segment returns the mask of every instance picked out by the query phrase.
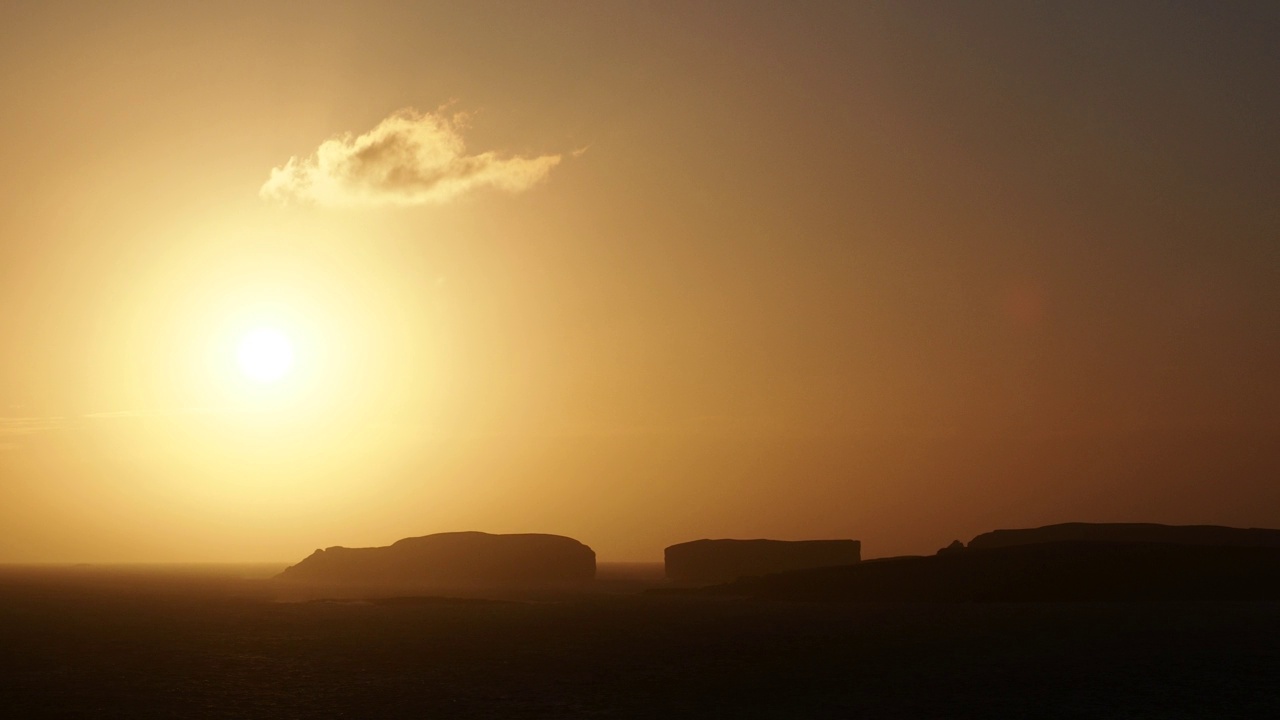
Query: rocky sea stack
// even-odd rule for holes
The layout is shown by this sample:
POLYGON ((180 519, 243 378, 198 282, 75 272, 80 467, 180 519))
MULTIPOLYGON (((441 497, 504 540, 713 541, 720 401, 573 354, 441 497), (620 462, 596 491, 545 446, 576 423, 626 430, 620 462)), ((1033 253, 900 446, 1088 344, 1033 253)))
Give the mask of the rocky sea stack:
POLYGON ((664 552, 666 578, 680 583, 701 584, 733 581, 738 578, 821 567, 850 565, 860 562, 861 541, 846 539, 836 540, 785 541, 764 539, 748 540, 725 539, 715 540, 704 539, 670 546, 664 552))

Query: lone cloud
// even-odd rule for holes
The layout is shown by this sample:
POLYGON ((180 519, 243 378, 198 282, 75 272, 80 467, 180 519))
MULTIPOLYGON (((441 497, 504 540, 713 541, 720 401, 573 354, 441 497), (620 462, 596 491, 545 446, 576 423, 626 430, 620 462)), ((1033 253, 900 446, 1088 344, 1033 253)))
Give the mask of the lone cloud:
POLYGON ((324 141, 313 155, 303 158, 293 157, 281 167, 274 168, 259 193, 264 199, 287 203, 293 201, 326 205, 413 205, 448 202, 470 191, 487 186, 518 193, 541 181, 562 158, 558 155, 501 157, 492 151, 468 156, 459 130, 466 116, 424 112, 409 108, 392 114, 367 133, 355 136, 349 133, 324 141))

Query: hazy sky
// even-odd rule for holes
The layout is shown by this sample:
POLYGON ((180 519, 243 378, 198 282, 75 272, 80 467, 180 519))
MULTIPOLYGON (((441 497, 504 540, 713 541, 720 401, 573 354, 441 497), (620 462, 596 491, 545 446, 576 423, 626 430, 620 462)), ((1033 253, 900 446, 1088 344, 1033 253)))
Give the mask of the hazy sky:
POLYGON ((561 532, 593 545, 602 560, 658 560, 665 545, 701 537, 861 538, 866 556, 924 552, 995 527, 1116 520, 1280 526, 1280 4, 1272 2, 550 2, 0 2, 0 561, 295 560, 321 545, 373 545, 444 530, 561 532), (281 379, 264 384, 241 372, 242 338, 263 327, 288 339, 294 363, 281 379))

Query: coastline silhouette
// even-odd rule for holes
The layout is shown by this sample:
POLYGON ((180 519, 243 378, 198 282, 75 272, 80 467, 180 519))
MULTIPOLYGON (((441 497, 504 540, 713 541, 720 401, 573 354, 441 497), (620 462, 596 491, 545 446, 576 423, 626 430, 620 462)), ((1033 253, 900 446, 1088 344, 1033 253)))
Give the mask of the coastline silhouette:
MULTIPOLYGON (((650 581, 641 585, 650 592, 850 601, 923 601, 1280 600, 1280 530, 1131 523, 1100 524, 1068 523, 1037 528, 992 531, 976 536, 967 546, 957 541, 932 556, 893 557, 862 560, 859 540, 698 540, 669 546, 664 553, 665 586, 650 581)), ((383 548, 324 548, 278 574, 277 580, 341 594, 345 591, 388 594, 505 594, 513 590, 548 589, 592 593, 597 561, 590 547, 569 537, 546 534, 497 535, 480 532, 451 532, 404 539, 383 548)))

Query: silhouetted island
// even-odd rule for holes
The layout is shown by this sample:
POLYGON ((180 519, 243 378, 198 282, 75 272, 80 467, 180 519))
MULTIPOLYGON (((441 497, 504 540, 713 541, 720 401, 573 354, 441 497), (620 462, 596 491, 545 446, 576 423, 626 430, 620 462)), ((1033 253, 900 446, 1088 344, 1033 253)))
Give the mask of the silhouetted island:
POLYGON ((1049 542, 1140 542, 1188 545, 1280 548, 1280 529, 1238 528, 1208 525, 1178 526, 1149 523, 1077 523, 1058 524, 1028 529, 1001 529, 977 535, 967 546, 971 549, 986 549, 1049 542))
POLYGON ((718 540, 703 539, 670 546, 664 550, 665 571, 668 579, 681 583, 700 584, 720 583, 744 577, 795 570, 852 564, 860 561, 861 541, 846 539, 834 540, 786 541, 761 539, 751 540, 722 539, 718 540))
POLYGON ((957 542, 933 556, 877 559, 852 565, 779 573, 757 578, 745 578, 699 592, 784 599, 861 601, 1058 601, 1161 600, 1280 600, 1280 546, 1272 544, 1280 531, 1199 526, 1123 525, 1101 526, 1076 523, 1037 529, 999 531, 978 536, 966 549, 957 542))
POLYGON ((387 547, 359 548, 332 547, 320 550, 282 572, 278 579, 332 584, 452 586, 528 586, 593 580, 596 569, 596 555, 590 547, 572 538, 548 534, 491 534, 480 532, 452 532, 402 539, 387 547))

